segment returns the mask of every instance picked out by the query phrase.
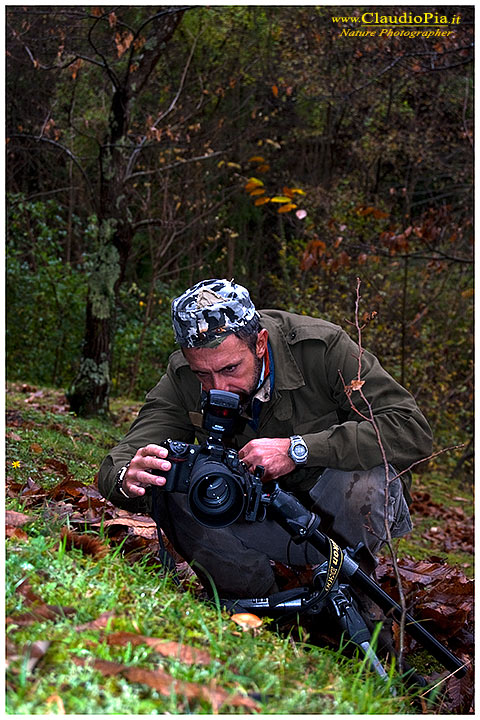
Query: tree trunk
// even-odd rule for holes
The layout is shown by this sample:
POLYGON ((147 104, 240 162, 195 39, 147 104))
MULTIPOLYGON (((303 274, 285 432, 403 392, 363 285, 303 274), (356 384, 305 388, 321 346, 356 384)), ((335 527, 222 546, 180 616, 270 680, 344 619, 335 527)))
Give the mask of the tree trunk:
POLYGON ((128 250, 120 254, 117 249, 118 239, 118 226, 115 220, 104 220, 99 227, 98 245, 90 260, 89 284, 86 311, 86 323, 84 344, 79 370, 67 394, 71 409, 78 415, 87 416, 107 414, 109 410, 111 347, 116 296, 124 271, 128 257, 128 250))
POLYGON ((93 311, 93 304, 89 296, 87 301, 86 318, 85 351, 83 355, 78 373, 66 395, 71 408, 77 415, 86 417, 105 414, 109 413, 110 367, 110 353, 111 317, 98 318, 93 311))
POLYGON ((120 285, 123 280, 129 257, 134 233, 129 205, 132 190, 125 181, 129 155, 124 140, 128 134, 130 121, 129 106, 146 83, 161 56, 165 42, 171 38, 184 12, 168 8, 151 16, 150 21, 154 29, 150 48, 142 51, 143 70, 132 80, 132 72, 127 72, 122 79, 111 74, 115 81, 115 89, 112 96, 107 133, 100 148, 99 159, 100 177, 97 215, 99 224, 97 247, 91 256, 84 345, 79 370, 67 394, 71 409, 76 413, 83 416, 105 414, 109 413, 110 372, 116 301, 120 285))

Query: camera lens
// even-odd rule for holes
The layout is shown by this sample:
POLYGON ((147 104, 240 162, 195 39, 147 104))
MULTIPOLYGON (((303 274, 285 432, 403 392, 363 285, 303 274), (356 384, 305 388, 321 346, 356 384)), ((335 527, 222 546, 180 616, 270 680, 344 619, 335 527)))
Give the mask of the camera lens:
POLYGON ((188 494, 188 503, 193 516, 200 523, 208 527, 225 527, 236 521, 243 513, 245 502, 245 496, 242 483, 239 477, 230 472, 224 464, 209 460, 197 462, 194 468, 190 480, 190 488, 188 494))
POLYGON ((228 503, 228 500, 231 495, 230 487, 224 478, 220 476, 212 477, 207 476, 203 479, 203 483, 209 483, 203 489, 203 498, 205 505, 213 508, 216 507, 221 507, 228 503))

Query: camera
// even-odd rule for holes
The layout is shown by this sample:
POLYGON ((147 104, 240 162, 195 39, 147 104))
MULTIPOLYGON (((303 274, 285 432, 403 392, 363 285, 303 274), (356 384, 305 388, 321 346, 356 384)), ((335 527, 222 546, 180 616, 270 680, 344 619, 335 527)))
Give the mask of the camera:
POLYGON ((209 439, 199 446, 175 440, 167 440, 162 444, 168 449, 168 459, 173 467, 167 472, 151 471, 155 474, 164 474, 167 483, 161 487, 156 486, 151 489, 158 492, 177 492, 187 494, 189 508, 194 518, 202 525, 213 528, 226 527, 242 517, 251 522, 261 519, 263 488, 261 478, 264 468, 258 467, 253 474, 249 473, 239 458, 236 450, 226 447, 225 438, 233 436, 238 426, 240 416, 238 395, 227 391, 211 390, 207 393, 203 406, 203 428, 209 431, 209 439))

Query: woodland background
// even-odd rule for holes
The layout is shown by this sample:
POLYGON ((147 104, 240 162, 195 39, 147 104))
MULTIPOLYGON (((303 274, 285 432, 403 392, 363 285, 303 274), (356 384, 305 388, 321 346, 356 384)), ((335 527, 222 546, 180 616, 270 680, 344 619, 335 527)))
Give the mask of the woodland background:
POLYGON ((449 461, 452 470, 463 471, 471 456, 472 402, 472 249, 473 7, 433 7, 432 12, 450 17, 460 12, 462 22, 445 38, 344 38, 331 16, 361 15, 361 7, 276 6, 14 6, 6 8, 7 80, 7 377, 67 389, 71 409, 80 415, 108 414, 110 396, 126 395, 139 400, 156 383, 174 346, 169 315, 170 299, 203 277, 230 276, 249 287, 257 307, 277 307, 323 317, 344 326, 353 319, 356 277, 362 280, 362 312, 370 319, 363 342, 415 396, 432 424, 438 447, 465 444, 449 461))

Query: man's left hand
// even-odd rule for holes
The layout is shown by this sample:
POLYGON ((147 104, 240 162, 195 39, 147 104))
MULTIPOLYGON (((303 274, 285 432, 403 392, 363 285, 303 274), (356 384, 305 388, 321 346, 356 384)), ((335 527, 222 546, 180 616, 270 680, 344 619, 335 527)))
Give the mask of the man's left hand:
POLYGON ((239 452, 239 457, 245 464, 249 471, 253 473, 256 467, 260 465, 265 468, 265 473, 262 479, 264 483, 289 473, 295 469, 295 463, 288 455, 290 444, 290 438, 262 438, 252 440, 245 445, 239 452))

